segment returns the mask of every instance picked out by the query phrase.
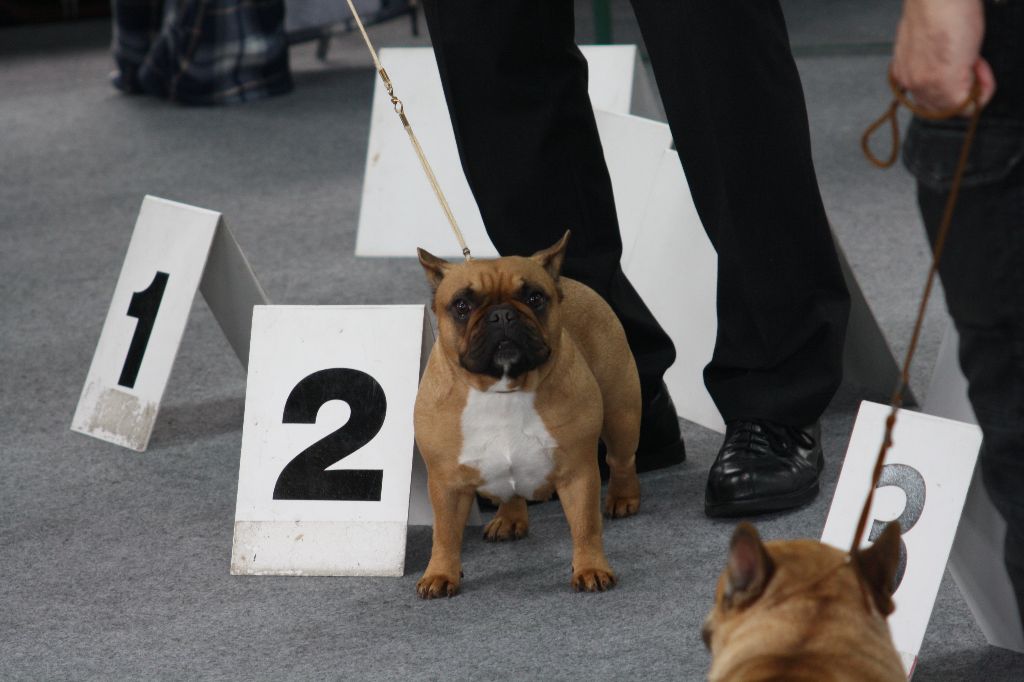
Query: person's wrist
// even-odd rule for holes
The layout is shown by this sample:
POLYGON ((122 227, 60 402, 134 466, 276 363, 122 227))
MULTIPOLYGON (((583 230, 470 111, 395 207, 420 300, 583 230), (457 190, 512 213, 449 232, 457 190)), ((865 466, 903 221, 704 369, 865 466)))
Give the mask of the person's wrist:
POLYGON ((930 11, 937 9, 935 8, 948 9, 951 7, 979 7, 983 5, 983 0, 904 0, 904 10, 909 7, 926 9, 930 11))

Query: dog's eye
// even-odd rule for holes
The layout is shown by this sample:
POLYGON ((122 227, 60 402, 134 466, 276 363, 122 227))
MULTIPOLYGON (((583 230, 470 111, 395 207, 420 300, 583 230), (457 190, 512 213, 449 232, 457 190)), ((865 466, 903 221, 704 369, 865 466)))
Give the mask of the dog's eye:
POLYGON ((467 300, 460 298, 453 302, 452 309, 458 319, 463 320, 467 318, 473 308, 467 300))
POLYGON ((527 297, 527 302, 532 308, 537 309, 543 306, 546 301, 546 298, 543 293, 539 292, 533 292, 527 297))

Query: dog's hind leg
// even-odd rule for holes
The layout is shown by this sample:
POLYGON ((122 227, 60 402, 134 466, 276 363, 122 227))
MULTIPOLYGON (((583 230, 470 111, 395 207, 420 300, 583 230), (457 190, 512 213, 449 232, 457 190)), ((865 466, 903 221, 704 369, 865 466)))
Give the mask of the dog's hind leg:
POLYGON ((509 500, 500 504, 494 517, 484 528, 483 539, 489 541, 505 541, 521 539, 527 535, 529 526, 526 500, 522 497, 514 496, 509 500))
POLYGON ((609 469, 609 477, 607 493, 604 510, 607 517, 616 518, 631 516, 638 511, 640 503, 640 486, 636 472, 635 455, 639 439, 640 418, 639 401, 637 399, 637 409, 624 409, 620 406, 606 405, 604 419, 602 438, 606 447, 606 459, 609 469))

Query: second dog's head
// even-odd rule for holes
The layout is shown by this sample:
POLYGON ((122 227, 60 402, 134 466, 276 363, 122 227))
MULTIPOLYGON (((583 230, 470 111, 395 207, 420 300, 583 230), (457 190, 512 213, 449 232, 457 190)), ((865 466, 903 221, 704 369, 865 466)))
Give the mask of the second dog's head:
MULTIPOLYGON (((756 679, 824 679, 814 675, 797 675, 814 667, 800 656, 825 651, 829 639, 837 650, 849 649, 851 642, 867 643, 878 661, 887 661, 894 677, 878 677, 850 672, 850 679, 905 679, 884 618, 894 610, 892 598, 899 559, 900 533, 898 522, 889 524, 871 547, 848 554, 813 540, 791 540, 763 543, 753 526, 741 522, 733 534, 726 569, 719 578, 714 606, 705 621, 702 635, 713 656, 711 679, 749 679, 735 672, 748 669, 760 670, 756 679), (771 656, 786 662, 776 678, 769 675, 777 662, 771 656)), ((833 665, 853 665, 836 659, 833 665)))
POLYGON ((451 263, 418 248, 418 256, 434 292, 432 307, 438 321, 440 347, 448 360, 471 386, 480 390, 512 391, 533 387, 546 373, 553 358, 557 356, 562 329, 560 311, 561 293, 558 280, 569 236, 567 231, 558 243, 529 257, 508 257, 491 260, 475 260, 463 263, 451 263))

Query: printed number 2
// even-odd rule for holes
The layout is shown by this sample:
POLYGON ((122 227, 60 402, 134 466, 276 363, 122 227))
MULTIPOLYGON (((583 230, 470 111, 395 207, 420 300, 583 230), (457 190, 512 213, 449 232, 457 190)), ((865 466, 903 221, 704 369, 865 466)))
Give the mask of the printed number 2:
MULTIPOLYGON (((892 486, 898 487, 905 493, 906 503, 903 511, 896 520, 900 523, 901 534, 907 533, 920 520, 926 500, 926 484, 921 474, 915 468, 902 464, 888 464, 883 469, 877 488, 892 486)), ((901 537, 899 551, 899 559, 893 592, 899 588, 905 573, 908 555, 906 546, 901 537)), ((880 536, 887 524, 877 520, 873 522, 869 537, 872 542, 880 536)))
POLYGON ((343 426, 307 448, 284 467, 276 483, 272 498, 287 500, 381 501, 383 470, 325 470, 330 466, 360 449, 375 437, 383 425, 386 412, 386 399, 382 388, 374 378, 363 372, 351 369, 333 368, 319 371, 305 377, 293 388, 286 401, 282 423, 315 423, 320 406, 331 400, 344 400, 351 409, 350 419, 343 426))
POLYGON ((143 290, 132 294, 127 315, 138 319, 137 323, 121 373, 118 384, 130 388, 134 387, 169 277, 167 273, 158 271, 149 286, 143 290))

